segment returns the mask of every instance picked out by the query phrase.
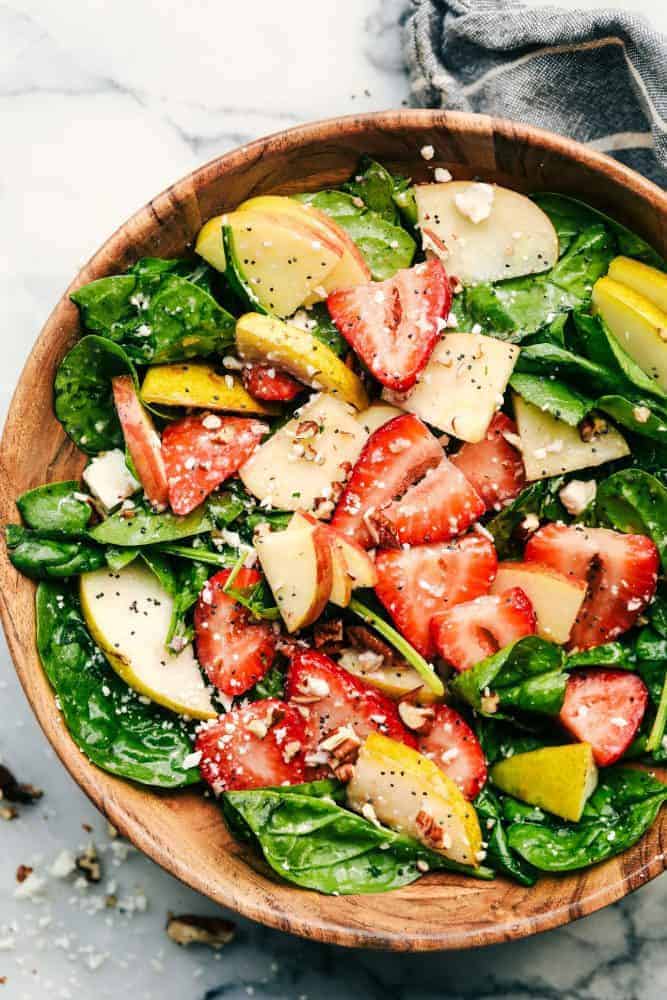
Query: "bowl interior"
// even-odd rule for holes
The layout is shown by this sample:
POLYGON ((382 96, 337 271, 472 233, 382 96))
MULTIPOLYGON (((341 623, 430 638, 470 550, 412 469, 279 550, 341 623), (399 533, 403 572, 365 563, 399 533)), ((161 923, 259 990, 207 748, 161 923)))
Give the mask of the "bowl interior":
MULTIPOLYGON (((195 793, 160 794, 106 775, 85 761, 65 731, 34 647, 33 584, 13 570, 2 545, 0 553, 0 611, 17 672, 44 731, 71 774, 112 823, 149 856, 185 882, 219 902, 267 924, 309 937, 341 944, 408 950, 461 948, 516 938, 565 923, 621 897, 665 869, 666 814, 633 850, 592 869, 558 878, 543 878, 533 889, 523 889, 500 878, 490 884, 450 875, 429 875, 415 885, 384 895, 327 898, 271 879, 262 864, 228 834, 216 805, 195 793)), ((549 190, 577 195, 625 222, 665 253, 667 249, 667 199, 657 188, 630 171, 563 138, 486 117, 439 112, 405 111, 345 118, 294 129, 244 147, 207 164, 152 200, 116 232, 79 274, 68 291, 98 277, 122 271, 142 255, 175 256, 188 249, 202 222, 252 195, 318 189, 348 177, 364 151, 417 180, 429 180, 436 165, 448 167, 456 178, 477 177, 526 191, 549 190), (434 145, 436 157, 427 163, 419 154, 423 145, 434 145)), ((52 384, 57 363, 79 335, 78 312, 65 295, 47 322, 24 369, 7 419, 1 451, 0 512, 3 521, 16 520, 14 497, 43 482, 77 477, 85 460, 66 437, 52 412, 52 384)))

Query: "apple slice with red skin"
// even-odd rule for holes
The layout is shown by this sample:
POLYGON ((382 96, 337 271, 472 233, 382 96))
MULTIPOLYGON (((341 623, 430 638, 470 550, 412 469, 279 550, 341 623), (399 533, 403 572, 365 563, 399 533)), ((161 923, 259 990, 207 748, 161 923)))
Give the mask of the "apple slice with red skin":
POLYGON ((343 608, 349 604, 353 589, 374 586, 377 581, 377 575, 373 560, 360 546, 345 537, 328 525, 320 522, 309 512, 296 512, 289 525, 308 524, 319 527, 327 533, 332 550, 333 568, 333 582, 330 601, 343 608))
POLYGON ((319 524, 300 523, 296 521, 285 530, 256 535, 254 545, 261 565, 288 631, 292 633, 311 624, 318 619, 331 597, 334 577, 332 547, 326 530, 319 524))
POLYGON ((169 499, 168 482, 160 438, 149 413, 141 404, 131 376, 115 376, 112 380, 113 397, 127 448, 138 477, 148 499, 152 506, 158 509, 165 509, 169 499))

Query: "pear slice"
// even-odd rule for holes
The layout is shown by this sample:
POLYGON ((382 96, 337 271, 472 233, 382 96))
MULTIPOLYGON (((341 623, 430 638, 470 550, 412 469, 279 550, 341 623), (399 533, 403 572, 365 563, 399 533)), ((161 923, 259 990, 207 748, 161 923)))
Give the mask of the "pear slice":
POLYGON ((393 405, 382 403, 373 403, 372 405, 358 414, 357 419, 364 429, 369 435, 383 425, 396 417, 401 415, 404 411, 393 405))
POLYGON ((209 219, 199 231, 195 245, 195 251, 215 269, 223 273, 226 269, 226 260, 223 242, 222 229, 223 215, 209 219))
POLYGON ((368 685, 377 689, 396 702, 408 698, 421 705, 429 705, 444 700, 424 684, 423 680, 413 667, 405 662, 387 663, 379 662, 382 658, 371 651, 362 652, 352 648, 346 648, 341 653, 338 664, 368 685))
POLYGON ((611 261, 608 272, 609 277, 642 295, 662 311, 667 313, 667 274, 647 264, 624 256, 620 256, 611 261))
POLYGON ((449 274, 456 276, 464 286, 541 272, 553 267, 558 260, 559 246, 558 236, 548 216, 526 196, 507 188, 470 181, 453 181, 444 183, 417 185, 415 189, 419 225, 424 247, 441 257, 449 274))
POLYGON ((567 577, 547 565, 538 563, 500 562, 490 592, 498 595, 518 586, 530 600, 536 615, 537 635, 558 645, 567 642, 571 631, 587 592, 586 582, 567 577))
POLYGON ((519 354, 519 346, 484 335, 458 332, 445 334, 437 344, 416 386, 406 395, 399 395, 385 389, 382 398, 401 408, 415 414, 427 423, 462 440, 473 443, 483 440, 493 416, 502 404, 504 392, 519 354))
POLYGON ((649 376, 656 381, 663 391, 667 391, 667 314, 648 298, 631 288, 608 277, 602 277, 594 284, 592 295, 593 312, 600 315, 622 347, 649 376))
POLYGON ((219 374, 212 365, 188 362, 153 366, 147 370, 141 389, 141 396, 144 402, 169 406, 185 406, 243 414, 264 415, 275 415, 280 413, 280 407, 261 402, 249 394, 238 376, 229 374, 219 374))
POLYGON ((463 865, 477 866, 483 855, 481 851, 482 836, 476 812, 454 782, 444 774, 436 764, 406 745, 374 732, 367 737, 360 750, 351 781, 347 786, 347 799, 350 807, 368 818, 376 819, 396 831, 413 837, 431 849, 463 865))
POLYGON ((329 347, 306 330, 271 317, 255 313, 246 313, 238 319, 236 327, 236 342, 239 355, 246 361, 273 364, 315 389, 322 389, 352 405, 359 411, 368 407, 368 396, 361 380, 329 347))
POLYGON ((583 441, 577 428, 559 420, 514 394, 514 408, 527 481, 532 481, 564 474, 568 472, 597 466, 629 454, 629 447, 620 433, 609 424, 605 432, 589 441, 583 441))
POLYGON ((105 568, 81 575, 79 589, 82 610, 92 636, 114 669, 131 688, 161 705, 179 714, 201 719, 217 718, 191 644, 176 655, 168 652, 165 646, 173 605, 172 598, 161 586, 153 573, 138 560, 117 572, 105 568))
POLYGON ((597 785, 598 776, 591 745, 587 743, 575 743, 561 746, 549 747, 514 755, 494 765, 490 773, 493 783, 503 791, 526 803, 537 806, 565 819, 578 822, 581 817, 585 804, 597 785))

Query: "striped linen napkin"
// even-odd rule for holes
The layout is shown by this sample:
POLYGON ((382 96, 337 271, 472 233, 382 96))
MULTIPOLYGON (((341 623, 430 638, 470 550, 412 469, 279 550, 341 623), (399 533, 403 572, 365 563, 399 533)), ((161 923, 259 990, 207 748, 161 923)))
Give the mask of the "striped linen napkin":
POLYGON ((411 104, 493 114, 559 132, 616 158, 665 188, 667 184, 667 38, 652 28, 645 18, 616 9, 567 11, 556 7, 531 8, 515 0, 413 0, 404 26, 406 55, 411 78, 411 104))

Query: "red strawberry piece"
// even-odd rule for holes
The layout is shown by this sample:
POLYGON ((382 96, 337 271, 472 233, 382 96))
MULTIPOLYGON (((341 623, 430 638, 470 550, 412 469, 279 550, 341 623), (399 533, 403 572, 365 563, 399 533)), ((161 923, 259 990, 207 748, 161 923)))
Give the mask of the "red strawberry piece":
POLYGON ((298 710, 278 699, 264 699, 232 710, 211 723, 205 723, 198 730, 195 749, 201 753, 200 770, 203 778, 217 794, 228 791, 297 784, 310 779, 305 762, 305 722, 298 710))
MULTIPOLYGON (((222 570, 206 582, 194 611, 197 657, 211 682, 222 692, 230 696, 242 695, 264 676, 271 665, 275 654, 276 636, 269 622, 257 622, 246 608, 223 591, 232 570, 222 570)), ((255 570, 241 568, 234 581, 234 588, 240 591, 257 585, 263 577, 255 570)))
MULTIPOLYGON (((391 738, 415 747, 417 741, 400 719, 396 703, 349 673, 324 654, 310 649, 300 649, 292 655, 286 679, 286 696, 290 704, 298 705, 308 720, 309 744, 313 753, 323 753, 320 743, 340 731, 353 733, 355 740, 361 742, 373 731, 378 731, 391 738)), ((332 747, 330 751, 335 759, 340 748, 332 747)))
POLYGON ((485 439, 476 443, 465 443, 457 453, 451 457, 451 461, 461 470, 484 501, 487 509, 494 508, 498 509, 502 503, 516 497, 525 486, 525 472, 521 455, 517 448, 511 443, 512 437, 516 438, 517 430, 515 423, 503 413, 497 412, 490 425, 485 439), (506 435, 511 438, 508 442, 506 435))
POLYGON ((373 513, 389 503, 425 474, 428 469, 440 464, 443 458, 442 447, 424 424, 414 415, 406 413, 396 417, 380 427, 370 436, 361 453, 338 503, 331 522, 333 527, 367 549, 377 543, 377 535, 371 521, 373 513))
POLYGON ((290 401, 304 390, 304 386, 289 375, 269 365, 254 364, 243 368, 242 379, 246 389, 254 398, 264 401, 290 401))
POLYGON ((533 606, 522 589, 515 587, 499 595, 487 595, 457 605, 449 610, 437 614, 432 618, 431 629, 434 643, 440 656, 459 671, 466 670, 515 641, 536 631, 536 619, 533 606))
POLYGON ((632 742, 642 721, 648 702, 648 690, 639 675, 623 670, 592 669, 587 671, 573 672, 568 680, 564 701, 558 720, 577 740, 591 744, 596 763, 600 766, 607 766, 616 762, 625 752, 632 742))
POLYGON ((655 594, 659 564, 659 555, 655 544, 644 535, 626 534, 603 528, 590 528, 580 525, 548 524, 536 532, 526 544, 525 561, 545 563, 571 579, 582 580, 588 584, 588 590, 570 635, 569 648, 588 649, 613 640, 633 626, 655 594))
POLYGON ((167 477, 159 434, 156 430, 151 417, 140 401, 130 375, 112 378, 112 387, 114 400, 126 445, 139 480, 150 503, 158 509, 164 509, 169 499, 167 477))
POLYGON ((474 799, 484 786, 487 778, 487 768, 483 750, 474 732, 459 713, 447 705, 440 705, 435 708, 435 716, 427 732, 419 737, 418 744, 419 752, 434 761, 443 772, 458 785, 464 795, 470 800, 474 799))
POLYGON ((476 521, 485 509, 485 504, 462 472, 445 457, 439 465, 429 470, 421 481, 409 488, 402 498, 393 502, 372 517, 378 531, 381 545, 389 547, 405 544, 414 545, 448 540, 460 534, 476 521))
POLYGON ((402 633, 424 657, 432 657, 436 651, 430 629, 431 619, 437 613, 487 593, 496 574, 497 556, 493 544, 482 535, 472 534, 454 543, 439 543, 398 550, 383 550, 377 553, 376 566, 378 582, 374 591, 402 633))
POLYGON ((451 290, 445 270, 437 258, 399 271, 392 278, 382 282, 374 282, 332 292, 326 300, 329 312, 339 331, 379 381, 393 391, 405 391, 414 386, 418 376, 427 363, 438 337, 441 319, 448 315, 451 302, 451 290))
POLYGON ((211 492, 240 468, 252 454, 267 430, 266 425, 254 419, 224 416, 211 413, 204 413, 194 416, 189 416, 167 425, 163 432, 162 445, 169 486, 169 502, 175 514, 184 515, 196 508, 211 492))

